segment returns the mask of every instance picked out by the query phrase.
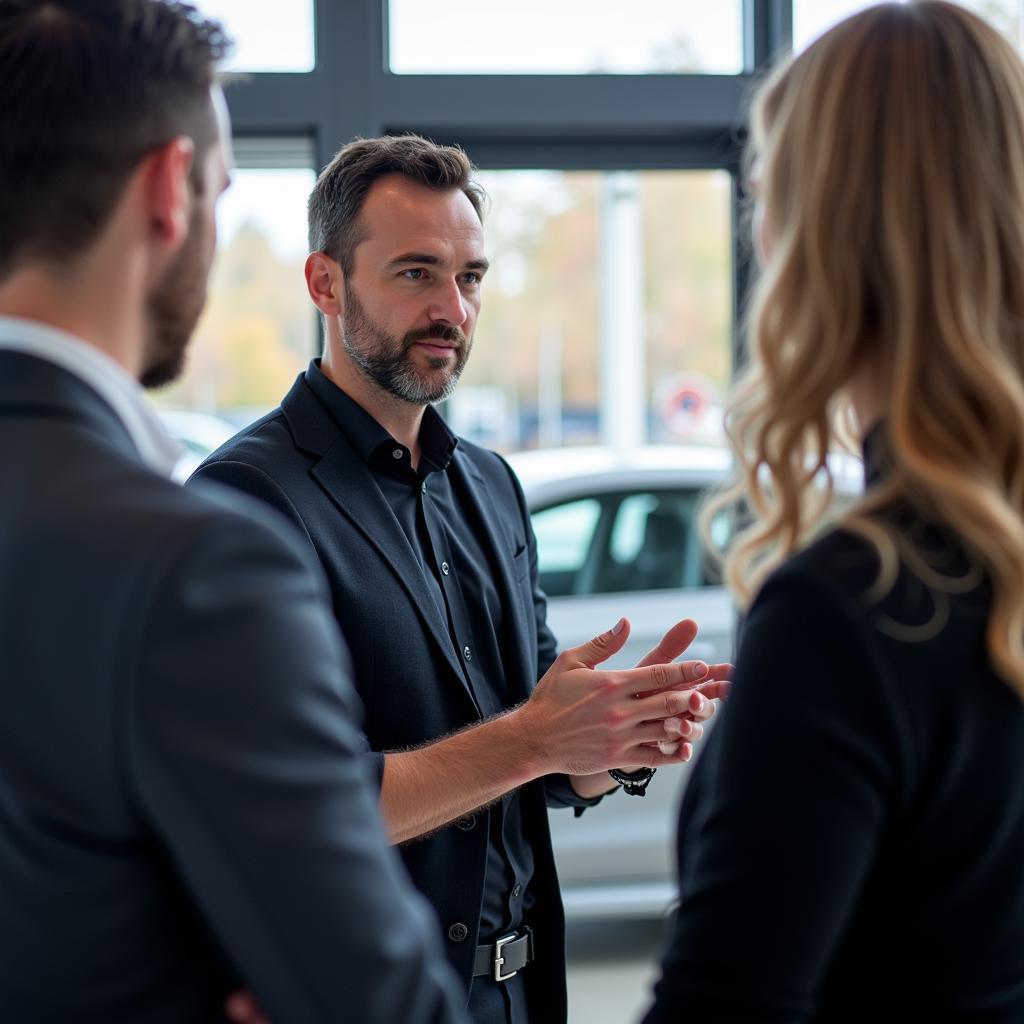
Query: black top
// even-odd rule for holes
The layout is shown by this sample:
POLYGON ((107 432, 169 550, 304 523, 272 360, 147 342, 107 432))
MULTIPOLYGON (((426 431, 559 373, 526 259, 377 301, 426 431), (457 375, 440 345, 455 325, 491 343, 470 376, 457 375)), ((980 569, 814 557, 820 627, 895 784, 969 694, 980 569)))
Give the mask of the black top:
MULTIPOLYGON (((311 387, 367 466, 412 547, 442 618, 482 718, 502 713, 511 703, 501 651, 507 625, 495 583, 496 571, 491 557, 480 540, 482 533, 471 505, 447 472, 458 441, 432 406, 426 408, 420 432, 421 458, 417 471, 412 468, 410 452, 348 395, 324 376, 316 359, 306 375, 311 387)), ((520 803, 514 791, 492 810, 479 936, 480 943, 489 942, 522 926, 524 905, 533 903, 528 887, 533 874, 533 856, 523 833, 520 803)))
MULTIPOLYGON (((204 463, 193 480, 218 480, 256 497, 285 516, 303 536, 327 574, 334 612, 350 644, 354 682, 366 709, 367 762, 380 780, 386 751, 418 746, 480 720, 482 708, 467 679, 465 658, 456 651, 448 618, 441 614, 428 573, 367 464, 314 389, 320 373, 315 364, 298 377, 281 406, 237 435, 204 463)), ((502 457, 461 439, 444 474, 494 572, 490 580, 499 597, 504 633, 500 635, 504 683, 512 706, 524 700, 555 659, 558 647, 546 621, 546 599, 539 587, 536 544, 523 491, 502 457)), ((478 941, 496 804, 398 849, 414 881, 435 907, 449 959, 469 987, 478 941)), ((554 1022, 566 1018, 564 921, 549 834, 547 807, 571 807, 578 811, 595 803, 576 794, 568 777, 556 773, 531 782, 516 790, 524 837, 533 859, 530 908, 523 906, 523 922, 533 930, 537 958, 515 980, 525 989, 532 1020, 554 1022)), ((431 496, 443 475, 436 470, 426 478, 431 496)), ((473 662, 481 639, 473 632, 473 662)), ((465 589, 467 576, 459 567, 458 580, 465 589)), ((466 604, 476 600, 464 590, 466 604)))
MULTIPOLYGON (((771 1022, 887 1020, 1024 1022, 1024 710, 1018 694, 992 672, 984 643, 990 595, 984 583, 937 601, 906 569, 880 603, 867 597, 879 566, 872 548, 852 534, 833 530, 774 574, 755 601, 744 629, 732 697, 696 768, 679 817, 678 860, 682 902, 648 1022, 771 1022)), ((932 565, 954 574, 967 568, 962 548, 951 534, 899 507, 888 514, 932 565)), ((869 479, 878 461, 877 449, 868 455, 869 479)))

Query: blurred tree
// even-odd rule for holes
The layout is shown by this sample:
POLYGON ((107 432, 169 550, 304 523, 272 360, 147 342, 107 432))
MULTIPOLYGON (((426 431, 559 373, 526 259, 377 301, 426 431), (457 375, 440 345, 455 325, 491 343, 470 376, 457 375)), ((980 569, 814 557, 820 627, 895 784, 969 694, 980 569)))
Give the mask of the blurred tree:
POLYGON ((658 45, 652 53, 650 71, 654 73, 699 73, 705 70, 698 57, 692 41, 688 36, 676 35, 658 45))
MULTIPOLYGON (((596 416, 600 394, 599 210, 600 174, 589 172, 493 172, 484 178, 492 199, 492 212, 484 225, 493 269, 485 284, 483 308, 473 354, 464 377, 465 385, 492 386, 504 391, 511 409, 536 406, 539 346, 545 338, 559 333, 563 348, 563 409, 596 416)), ((726 172, 673 171, 640 173, 644 242, 646 319, 622 345, 646 339, 648 401, 662 379, 682 371, 704 374, 724 390, 731 372, 731 180, 726 172)), ((575 441, 596 440, 594 430, 575 434, 575 441)))
POLYGON ((642 175, 646 276, 648 394, 653 395, 661 379, 680 372, 699 373, 711 379, 722 391, 728 386, 731 370, 731 180, 727 172, 659 172, 642 175))
POLYGON ((313 310, 306 295, 301 261, 281 260, 257 226, 245 223, 219 252, 211 281, 209 300, 193 341, 186 370, 181 380, 158 396, 159 401, 223 414, 235 406, 255 410, 275 406, 293 382, 294 377, 316 352, 316 328, 313 310))

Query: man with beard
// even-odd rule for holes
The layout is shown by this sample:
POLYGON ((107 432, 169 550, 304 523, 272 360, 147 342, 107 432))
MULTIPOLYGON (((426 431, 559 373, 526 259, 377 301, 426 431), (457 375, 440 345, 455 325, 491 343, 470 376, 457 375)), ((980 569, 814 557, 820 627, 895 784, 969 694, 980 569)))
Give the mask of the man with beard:
POLYGON ((342 149, 318 180, 309 204, 311 254, 305 265, 308 294, 325 319, 326 347, 275 410, 223 446, 192 479, 226 482, 270 504, 294 521, 327 570, 335 613, 350 638, 382 812, 415 883, 428 895, 440 917, 450 959, 470 988, 469 1011, 475 1021, 561 1021, 566 1016, 563 920, 548 831, 546 805, 585 808, 617 785, 607 770, 626 767, 626 789, 641 789, 654 767, 684 761, 725 683, 727 667, 673 662, 697 632, 690 620, 677 625, 635 671, 612 673, 594 667, 621 647, 629 631, 625 620, 584 648, 557 655, 538 584, 535 544, 521 488, 501 457, 454 437, 432 405, 451 393, 469 356, 486 268, 480 213, 483 197, 463 151, 405 136, 355 141, 342 149))
POLYGON ((279 1024, 354 1020, 380 1023, 461 1021, 463 994, 444 959, 428 905, 412 888, 380 825, 343 646, 326 602, 322 575, 289 526, 253 502, 213 486, 187 492, 168 478, 179 453, 143 400, 140 386, 173 378, 201 309, 215 244, 214 206, 228 176, 228 133, 214 71, 227 40, 189 6, 157 0, 0 0, 0 472, 5 498, 0 509, 0 924, 0 1017, 17 1022, 96 1021, 131 1024, 216 1021, 235 1011, 242 979, 279 1024))

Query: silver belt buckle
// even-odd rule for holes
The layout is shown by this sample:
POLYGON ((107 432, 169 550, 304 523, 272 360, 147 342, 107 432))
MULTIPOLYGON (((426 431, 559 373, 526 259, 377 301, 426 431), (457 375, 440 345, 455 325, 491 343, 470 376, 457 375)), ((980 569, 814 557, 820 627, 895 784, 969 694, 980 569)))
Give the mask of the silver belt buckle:
POLYGON ((512 971, 507 974, 503 974, 501 969, 505 962, 502 952, 505 945, 515 940, 520 937, 516 933, 512 933, 501 938, 495 942, 494 965, 494 979, 499 982, 507 980, 517 975, 518 971, 512 971))

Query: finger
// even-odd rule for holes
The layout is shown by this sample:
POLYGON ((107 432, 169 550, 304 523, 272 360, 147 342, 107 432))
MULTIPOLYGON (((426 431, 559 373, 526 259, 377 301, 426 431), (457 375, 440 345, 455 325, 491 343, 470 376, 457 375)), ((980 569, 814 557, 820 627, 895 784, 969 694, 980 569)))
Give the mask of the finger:
POLYGON ((675 735, 667 735, 661 720, 647 722, 641 722, 632 729, 628 735, 627 747, 631 750, 627 757, 632 757, 632 747, 646 745, 655 746, 660 742, 666 741, 672 743, 679 743, 681 739, 688 738, 675 735))
POLYGON ((708 678, 722 680, 732 680, 734 671, 734 665, 730 663, 709 664, 708 678))
POLYGON ((237 1024, 269 1024, 268 1018, 263 1014, 262 1010, 252 994, 245 990, 241 990, 230 995, 225 1004, 225 1012, 229 1019, 237 1024))
POLYGON ((563 652, 563 657, 567 660, 582 664, 589 668, 593 668, 620 650, 628 638, 630 631, 630 624, 628 619, 622 618, 613 627, 584 644, 563 652))
POLYGON ((661 725, 662 720, 673 718, 691 717, 692 708, 691 691, 679 691, 672 688, 654 692, 646 697, 632 699, 626 707, 627 714, 624 719, 626 725, 631 726, 644 722, 658 722, 658 728, 662 730, 662 736, 655 738, 664 738, 664 731, 661 725))
POLYGON ((710 701, 728 698, 732 688, 732 684, 731 680, 726 679, 724 680, 711 680, 703 681, 692 688, 690 692, 700 693, 710 701))
POLYGON ((688 648, 698 634, 698 628, 697 623, 690 619, 684 619, 672 626, 664 635, 658 645, 637 663, 637 668, 646 667, 650 665, 673 662, 688 648))
POLYGON ((708 665, 702 661, 684 661, 665 664, 657 664, 623 671, 617 674, 621 687, 642 698, 660 691, 674 687, 683 689, 691 687, 707 678, 708 665))
MULTIPOLYGON (((709 700, 726 699, 731 691, 732 684, 730 680, 718 680, 706 678, 695 684, 691 683, 684 683, 676 685, 672 688, 682 692, 695 693, 701 693, 709 700)), ((651 694, 640 694, 637 696, 648 696, 651 694)))
POLYGON ((687 717, 696 722, 704 721, 710 718, 715 712, 716 706, 709 697, 698 689, 687 691, 689 698, 689 704, 687 717))
POLYGON ((680 742, 673 753, 666 753, 659 749, 659 744, 666 741, 662 740, 658 744, 642 745, 631 749, 628 756, 631 764, 645 767, 658 768, 685 763, 691 759, 693 754, 693 745, 689 742, 680 742))
MULTIPOLYGON (((673 685, 677 689, 688 689, 695 686, 697 680, 706 681, 710 679, 708 672, 708 667, 703 661, 684 661, 676 664, 682 669, 684 681, 673 685)), ((639 697, 649 696, 652 691, 635 694, 639 697)))
POLYGON ((684 718, 675 717, 663 719, 660 724, 669 742, 676 742, 681 739, 695 741, 703 737, 703 727, 699 722, 684 718))

